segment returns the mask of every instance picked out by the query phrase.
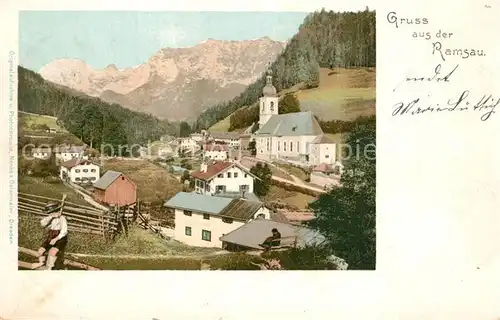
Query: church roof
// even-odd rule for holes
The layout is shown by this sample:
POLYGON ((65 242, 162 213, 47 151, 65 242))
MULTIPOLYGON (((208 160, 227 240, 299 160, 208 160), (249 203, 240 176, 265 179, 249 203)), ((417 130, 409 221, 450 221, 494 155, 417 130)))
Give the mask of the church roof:
POLYGON ((314 144, 334 144, 335 142, 327 136, 323 134, 323 135, 317 137, 311 142, 314 144))
POLYGON ((271 116, 269 120, 254 134, 262 136, 264 135, 279 136, 289 136, 314 135, 314 136, 323 134, 323 132, 312 112, 308 111, 307 112, 291 113, 271 116))

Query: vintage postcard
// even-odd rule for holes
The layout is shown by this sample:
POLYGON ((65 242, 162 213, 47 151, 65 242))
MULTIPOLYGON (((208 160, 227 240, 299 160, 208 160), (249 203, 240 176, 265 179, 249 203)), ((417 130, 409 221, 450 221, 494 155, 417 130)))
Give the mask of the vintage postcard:
POLYGON ((368 8, 355 12, 339 12, 319 8, 311 12, 263 12, 19 11, 18 122, 18 265, 20 270, 340 270, 374 270, 376 261, 375 194, 375 116, 376 40, 375 11, 368 8))
POLYGON ((500 45, 495 42, 500 4, 467 1, 450 13, 450 4, 344 1, 334 4, 323 1, 236 4, 228 1, 200 2, 167 5, 108 2, 42 4, 25 1, 5 4, 4 23, 19 28, 2 43, 2 118, 4 122, 5 182, 2 251, 9 260, 0 266, 8 275, 9 298, 0 301, 1 319, 258 319, 262 318, 319 319, 332 312, 332 318, 462 319, 493 319, 500 317, 500 250, 498 205, 500 132, 497 111, 500 100, 500 89, 494 76, 500 72, 500 45), (247 300, 236 303, 234 290, 250 290, 247 300), (332 301, 343 305, 331 312, 332 301), (83 311, 82 302, 93 307, 83 311), (222 302, 235 302, 231 308, 222 302))

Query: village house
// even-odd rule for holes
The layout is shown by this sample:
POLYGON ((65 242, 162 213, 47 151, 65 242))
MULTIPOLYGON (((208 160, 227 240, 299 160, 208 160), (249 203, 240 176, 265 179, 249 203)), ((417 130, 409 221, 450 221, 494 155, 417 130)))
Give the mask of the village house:
POLYGON ((108 170, 101 178, 94 183, 93 197, 97 202, 114 206, 124 206, 133 204, 137 202, 137 188, 135 183, 121 172, 108 170))
POLYGON ((203 132, 199 133, 192 133, 190 136, 191 139, 197 142, 204 142, 205 138, 205 136, 203 132))
POLYGON ((203 157, 204 159, 215 160, 220 160, 222 161, 228 159, 229 149, 227 145, 219 144, 207 144, 203 146, 203 157))
POLYGON ((79 158, 74 158, 64 162, 60 166, 60 176, 61 180, 66 181, 70 181, 77 184, 84 183, 92 183, 98 180, 100 176, 100 167, 87 160, 79 158))
POLYGON ((179 138, 179 142, 178 146, 181 151, 186 153, 190 153, 194 154, 196 152, 201 149, 199 143, 195 140, 189 137, 182 137, 184 138, 179 138))
POLYGON ((181 242, 192 246, 203 247, 213 247, 222 248, 222 243, 220 238, 238 228, 243 226, 248 222, 254 219, 270 219, 270 212, 262 202, 220 197, 184 192, 180 192, 165 203, 166 207, 174 210, 175 218, 175 222, 174 239, 181 242))
POLYGON ((231 148, 239 148, 240 146, 240 133, 236 132, 210 132, 209 135, 209 140, 215 142, 215 143, 224 144, 228 145, 231 148))
POLYGON ((305 227, 284 223, 274 221, 266 219, 254 219, 245 224, 222 236, 220 240, 224 249, 232 251, 246 251, 263 250, 262 244, 266 238, 272 234, 272 229, 277 229, 281 235, 279 247, 303 248, 309 246, 316 246, 325 243, 326 238, 316 231, 305 227))
POLYGON ((56 149, 56 158, 60 161, 65 162, 74 158, 84 158, 85 146, 61 146, 56 149))
POLYGON ((263 160, 280 160, 303 166, 310 166, 317 165, 326 160, 332 164, 335 159, 335 143, 325 136, 320 126, 313 113, 309 111, 303 112, 283 114, 279 114, 279 100, 276 89, 272 84, 272 77, 269 71, 266 78, 267 82, 263 90, 263 95, 259 101, 259 129, 254 133, 253 138, 256 142, 256 157, 263 160))
POLYGON ((259 179, 251 173, 245 168, 236 162, 224 161, 216 161, 211 163, 203 162, 201 165, 200 169, 192 173, 191 175, 195 180, 195 192, 202 194, 211 195, 229 193, 238 193, 243 195, 254 192, 254 179, 259 179))
POLYGON ((32 148, 31 154, 33 158, 37 159, 46 160, 50 158, 51 157, 52 149, 49 147, 41 147, 33 149, 32 148))
POLYGON ((313 169, 310 175, 310 183, 315 184, 324 188, 327 189, 337 186, 340 186, 340 177, 343 171, 343 165, 337 161, 333 165, 325 163, 320 164, 313 169))

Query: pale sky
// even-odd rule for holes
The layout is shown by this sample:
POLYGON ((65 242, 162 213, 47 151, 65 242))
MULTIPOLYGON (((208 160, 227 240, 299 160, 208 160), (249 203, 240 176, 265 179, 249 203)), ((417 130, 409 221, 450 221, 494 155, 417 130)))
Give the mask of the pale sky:
POLYGON ((77 58, 83 60, 93 68, 104 68, 110 64, 114 64, 119 68, 133 67, 146 61, 161 48, 170 47, 186 47, 195 45, 209 38, 220 40, 249 40, 267 36, 274 40, 284 41, 292 37, 297 31, 307 13, 303 12, 223 12, 169 11, 165 12, 111 11, 21 11, 19 15, 19 39, 20 65, 36 71, 52 60, 59 58, 77 58))

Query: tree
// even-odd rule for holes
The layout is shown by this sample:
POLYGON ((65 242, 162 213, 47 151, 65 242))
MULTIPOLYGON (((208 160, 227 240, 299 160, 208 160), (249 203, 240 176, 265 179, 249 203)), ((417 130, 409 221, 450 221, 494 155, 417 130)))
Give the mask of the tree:
POLYGON ((310 207, 314 212, 316 218, 309 222, 309 226, 321 232, 327 239, 331 245, 332 253, 346 261, 351 269, 375 269, 376 255, 376 232, 375 189, 376 185, 375 146, 375 119, 359 124, 346 136, 345 142, 353 152, 358 146, 363 154, 356 156, 351 155, 346 161, 344 173, 341 179, 342 187, 334 189, 327 193, 320 196, 318 200, 312 203, 310 207))
POLYGON ((190 179, 190 174, 188 170, 185 170, 182 175, 181 178, 181 182, 184 183, 185 181, 190 179))
POLYGON ((256 155, 256 142, 255 140, 251 140, 248 145, 248 149, 251 151, 251 155, 254 156, 256 155))
POLYGON ((267 163, 264 164, 259 161, 255 166, 251 168, 250 172, 259 178, 255 182, 254 193, 259 197, 267 195, 269 191, 271 183, 272 172, 267 163))
POLYGON ((279 113, 281 114, 294 113, 300 112, 300 103, 296 96, 291 93, 289 93, 284 96, 280 102, 279 107, 279 113))
POLYGON ((180 123, 180 127, 179 132, 180 137, 188 137, 191 133, 191 128, 188 123, 183 121, 183 122, 180 123))

